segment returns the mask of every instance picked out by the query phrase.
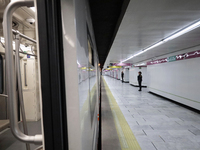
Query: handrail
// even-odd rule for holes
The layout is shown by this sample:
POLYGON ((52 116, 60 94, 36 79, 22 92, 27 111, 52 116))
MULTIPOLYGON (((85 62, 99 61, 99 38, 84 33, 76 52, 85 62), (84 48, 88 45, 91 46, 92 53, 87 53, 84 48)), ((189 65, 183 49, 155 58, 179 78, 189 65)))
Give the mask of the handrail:
POLYGON ((15 34, 19 34, 21 38, 22 36, 23 38, 28 40, 34 43, 37 43, 37 41, 23 34, 16 30, 12 29, 12 32, 15 34))
POLYGON ((13 57, 12 38, 12 15, 15 10, 20 7, 25 6, 30 7, 34 6, 34 2, 33 0, 29 0, 25 1, 26 0, 21 0, 19 1, 14 1, 8 4, 8 5, 5 10, 3 18, 3 29, 5 40, 5 54, 6 52, 5 58, 6 64, 7 84, 8 104, 9 105, 10 123, 11 130, 14 136, 19 140, 26 143, 42 144, 42 135, 38 135, 32 136, 26 135, 20 131, 18 124, 17 115, 17 103, 15 91, 16 84, 15 80, 15 76, 13 62, 13 57))
MULTIPOLYGON (((15 63, 16 77, 17 89, 18 93, 17 91, 19 97, 20 107, 21 109, 22 121, 24 132, 24 134, 28 135, 28 131, 26 119, 25 109, 23 97, 22 85, 21 78, 20 60, 19 56, 20 42, 20 35, 18 34, 16 34, 15 39, 15 47, 16 51, 15 56, 15 63)), ((30 150, 30 144, 28 143, 26 143, 26 146, 27 150, 30 150)))
POLYGON ((7 99, 8 95, 4 94, 0 94, 0 97, 6 97, 7 99))

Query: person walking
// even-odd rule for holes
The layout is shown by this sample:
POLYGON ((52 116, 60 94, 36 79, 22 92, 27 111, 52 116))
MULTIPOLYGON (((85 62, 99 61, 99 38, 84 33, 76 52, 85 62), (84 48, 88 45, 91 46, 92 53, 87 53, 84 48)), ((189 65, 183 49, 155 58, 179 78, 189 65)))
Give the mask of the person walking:
POLYGON ((124 81, 124 75, 123 71, 121 72, 122 84, 124 81))
POLYGON ((141 90, 142 86, 141 83, 142 85, 142 74, 141 76, 142 72, 140 71, 139 70, 138 75, 137 79, 138 77, 139 90, 137 91, 143 91, 141 90))

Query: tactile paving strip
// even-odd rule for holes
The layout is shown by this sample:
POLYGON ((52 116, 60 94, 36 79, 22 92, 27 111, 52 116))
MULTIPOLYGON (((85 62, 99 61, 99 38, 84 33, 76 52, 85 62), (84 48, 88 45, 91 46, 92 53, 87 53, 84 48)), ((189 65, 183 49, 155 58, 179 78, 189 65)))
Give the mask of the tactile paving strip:
POLYGON ((103 80, 105 87, 106 93, 107 93, 110 105, 114 119, 115 125, 119 139, 121 147, 122 150, 141 150, 141 148, 136 139, 125 118, 118 105, 107 84, 105 80, 103 78, 103 80))

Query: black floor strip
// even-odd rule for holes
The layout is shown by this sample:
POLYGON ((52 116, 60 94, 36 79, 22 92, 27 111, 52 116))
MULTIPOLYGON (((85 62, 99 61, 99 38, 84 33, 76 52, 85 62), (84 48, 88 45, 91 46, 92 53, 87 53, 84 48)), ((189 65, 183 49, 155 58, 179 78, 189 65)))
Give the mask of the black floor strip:
POLYGON ((158 150, 154 144, 155 143, 151 142, 153 146, 154 146, 156 150, 158 150))
POLYGON ((101 131, 101 80, 102 80, 100 77, 100 91, 99 104, 99 132, 98 145, 98 150, 101 150, 102 149, 102 145, 101 140, 102 139, 101 134, 102 134, 101 131))
POLYGON ((165 141, 160 135, 159 137, 165 142, 165 141))
POLYGON ((152 92, 151 91, 148 93, 152 93, 151 94, 162 98, 166 100, 176 104, 187 109, 192 111, 198 114, 200 114, 200 110, 198 110, 189 106, 186 105, 173 100, 160 95, 152 92))

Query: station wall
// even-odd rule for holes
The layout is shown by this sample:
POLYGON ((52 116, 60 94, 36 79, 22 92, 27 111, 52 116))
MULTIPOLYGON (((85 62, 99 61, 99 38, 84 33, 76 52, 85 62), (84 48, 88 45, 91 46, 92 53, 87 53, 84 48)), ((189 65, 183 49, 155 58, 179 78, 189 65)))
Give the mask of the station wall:
POLYGON ((121 80, 121 69, 119 69, 118 72, 118 80, 121 80))
POLYGON ((141 71, 142 73, 142 78, 143 82, 142 80, 142 86, 147 86, 148 77, 147 74, 147 67, 133 67, 135 68, 130 68, 129 73, 129 83, 135 86, 138 86, 137 75, 138 77, 138 72, 141 71))
MULTIPOLYGON (((200 80, 200 71, 199 67, 200 61, 200 57, 196 57, 198 58, 194 58, 177 61, 162 63, 161 64, 149 65, 147 67, 148 85, 148 89, 149 91, 165 97, 180 103, 187 105, 196 109, 200 110, 200 98, 199 100, 200 95, 199 90, 200 80)), ((181 51, 160 57, 162 58, 193 51, 198 50, 200 49, 200 47, 195 47, 197 48, 192 48, 187 50, 181 51)))
MULTIPOLYGON (((124 79, 125 81, 129 81, 129 85, 130 84, 138 86, 137 78, 139 70, 140 71, 142 72, 143 80, 142 84, 143 86, 147 86, 148 91, 170 99, 172 100, 199 110, 200 110, 200 98, 199 100, 200 95, 199 91, 200 83, 200 71, 199 67, 200 61, 200 57, 195 57, 197 58, 186 59, 175 61, 162 63, 151 65, 147 65, 147 67, 136 67, 128 69, 120 69, 118 72, 118 79, 122 80, 121 79, 121 71, 125 72, 124 73, 124 79), (126 76, 128 72, 129 76, 126 76)), ((174 56, 191 52, 194 52, 200 50, 200 46, 195 46, 197 47, 190 48, 165 55, 160 56, 156 58, 154 58, 154 60, 158 60, 163 58, 167 58, 171 56, 174 56)), ((113 71, 109 71, 104 74, 113 77, 112 72, 113 71)))
POLYGON ((129 82, 129 68, 125 68, 124 71, 124 82, 129 82))

